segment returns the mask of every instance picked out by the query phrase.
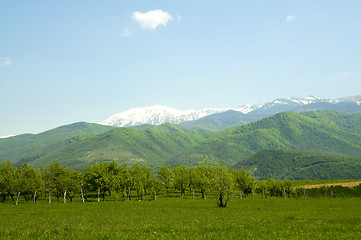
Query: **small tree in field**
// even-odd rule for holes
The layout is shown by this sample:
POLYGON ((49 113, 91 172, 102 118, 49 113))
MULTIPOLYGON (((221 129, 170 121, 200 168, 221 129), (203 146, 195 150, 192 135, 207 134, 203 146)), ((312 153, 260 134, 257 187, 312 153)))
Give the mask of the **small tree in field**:
POLYGON ((143 200, 143 197, 148 178, 149 178, 151 173, 151 169, 144 166, 142 167, 137 164, 134 164, 132 170, 132 176, 134 180, 134 188, 136 189, 137 193, 138 200, 143 200))
POLYGON ((243 196, 243 195, 247 195, 252 192, 252 191, 254 184, 254 178, 250 176, 249 172, 247 172, 243 167, 241 170, 235 171, 237 170, 232 170, 232 173, 233 171, 236 186, 239 190, 240 197, 242 200, 243 196))
POLYGON ((196 177, 195 182, 196 186, 200 191, 202 195, 202 198, 206 199, 207 194, 211 187, 212 173, 212 167, 210 166, 198 165, 195 170, 196 172, 196 177))
POLYGON ((83 178, 85 182, 85 186, 87 190, 92 191, 97 191, 98 193, 98 203, 100 200, 100 196, 101 194, 104 202, 105 200, 105 194, 109 189, 110 183, 111 177, 110 179, 107 169, 108 171, 106 164, 102 163, 98 163, 98 164, 90 166, 86 170, 83 174, 83 178))
POLYGON ((187 168, 183 165, 181 165, 174 168, 174 184, 175 188, 181 191, 181 197, 182 199, 185 191, 185 190, 189 183, 189 172, 187 168))
POLYGON ((10 161, 2 161, 0 165, 0 193, 4 199, 1 200, 5 201, 6 200, 6 196, 10 196, 14 202, 14 195, 16 191, 15 186, 15 171, 10 161))
POLYGON ((173 177, 174 175, 172 167, 164 165, 158 169, 158 176, 165 188, 166 188, 167 192, 167 198, 169 198, 169 189, 172 183, 173 177))
POLYGON ((35 203, 36 201, 36 196, 38 191, 41 190, 42 186, 42 181, 40 173, 34 168, 30 166, 26 163, 22 163, 17 167, 15 172, 16 174, 16 182, 17 192, 22 194, 26 201, 30 200, 32 197, 35 203))
POLYGON ((70 199, 71 202, 73 199, 80 190, 81 188, 80 174, 76 171, 71 169, 67 169, 66 172, 66 177, 64 182, 65 192, 66 190, 64 197, 66 197, 70 199))
POLYGON ((229 200, 233 192, 234 185, 234 181, 232 172, 228 170, 225 166, 216 166, 212 168, 213 175, 212 188, 213 191, 217 197, 217 203, 219 207, 226 207, 229 200))
POLYGON ((151 193, 153 196, 153 200, 156 200, 157 195, 162 188, 163 188, 163 184, 162 183, 160 179, 159 181, 159 179, 155 177, 151 177, 149 180, 149 186, 151 193))

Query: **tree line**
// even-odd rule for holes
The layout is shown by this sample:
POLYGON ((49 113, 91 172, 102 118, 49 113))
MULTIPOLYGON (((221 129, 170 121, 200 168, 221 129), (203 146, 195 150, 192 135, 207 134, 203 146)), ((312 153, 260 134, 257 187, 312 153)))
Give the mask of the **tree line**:
POLYGON ((275 181, 271 179, 266 181, 256 182, 245 169, 237 170, 226 167, 222 164, 214 164, 209 162, 205 156, 202 164, 190 168, 183 165, 172 167, 164 165, 158 168, 157 172, 153 172, 151 168, 136 164, 129 166, 125 163, 107 162, 91 165, 82 173, 60 165, 58 161, 54 161, 48 166, 42 166, 37 170, 26 162, 14 167, 10 161, 3 161, 0 165, 0 194, 4 202, 8 196, 17 204, 21 195, 27 201, 31 200, 36 202, 40 194, 46 197, 50 204, 55 196, 58 201, 72 201, 74 197, 81 197, 83 202, 88 201, 88 194, 96 194, 98 201, 105 200, 106 196, 111 196, 115 193, 121 195, 122 199, 129 201, 136 196, 136 200, 143 200, 145 195, 151 195, 154 201, 161 190, 165 191, 166 197, 169 198, 171 189, 176 191, 182 199, 188 189, 194 200, 196 192, 205 199, 210 195, 216 198, 218 206, 225 207, 232 195, 236 194, 240 199, 249 195, 253 198, 255 193, 262 194, 263 198, 270 196, 290 196, 293 190, 291 181, 275 181))

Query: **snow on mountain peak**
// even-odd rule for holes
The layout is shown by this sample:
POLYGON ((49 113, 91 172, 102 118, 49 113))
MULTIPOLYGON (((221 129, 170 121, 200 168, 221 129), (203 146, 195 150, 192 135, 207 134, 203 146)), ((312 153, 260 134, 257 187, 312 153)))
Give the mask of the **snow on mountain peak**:
POLYGON ((250 113, 251 112, 257 109, 262 107, 265 104, 246 104, 241 106, 240 106, 232 109, 232 110, 240 112, 244 114, 250 113))
POLYGON ((221 109, 209 108, 198 110, 179 110, 171 108, 166 106, 158 105, 153 106, 138 108, 133 108, 124 112, 119 113, 111 116, 99 124, 114 126, 122 127, 126 127, 138 125, 145 124, 159 125, 167 122, 175 124, 185 121, 190 121, 198 119, 215 113, 219 113, 227 110, 221 109))
POLYGON ((295 97, 287 98, 280 98, 270 102, 261 104, 247 104, 234 108, 221 109, 213 108, 183 110, 179 110, 165 106, 157 105, 139 108, 133 108, 126 111, 111 116, 99 124, 122 127, 126 127, 144 124, 159 125, 167 122, 175 124, 178 124, 182 122, 197 120, 206 116, 231 110, 237 111, 246 114, 250 113, 255 114, 275 114, 282 111, 290 111, 295 108, 322 102, 334 104, 346 101, 351 101, 360 105, 361 101, 361 95, 359 96, 349 97, 338 99, 328 99, 316 96, 309 96, 305 98, 299 98, 295 97))

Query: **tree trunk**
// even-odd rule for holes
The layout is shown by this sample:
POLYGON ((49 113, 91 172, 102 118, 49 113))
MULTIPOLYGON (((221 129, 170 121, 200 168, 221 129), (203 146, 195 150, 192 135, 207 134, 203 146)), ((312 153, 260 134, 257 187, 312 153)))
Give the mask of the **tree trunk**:
POLYGON ((219 200, 218 205, 220 207, 226 207, 226 203, 223 202, 223 196, 224 195, 220 194, 218 200, 219 200))
POLYGON ((252 187, 252 199, 254 199, 254 189, 252 187))
POLYGON ((49 205, 51 202, 51 191, 49 189, 49 194, 48 192, 49 198, 49 205))
POLYGON ((263 200, 265 197, 265 189, 263 187, 262 192, 263 200))
POLYGON ((15 205, 18 205, 19 195, 20 197, 20 192, 18 192, 16 201, 15 205))
POLYGON ((98 189, 98 202, 100 202, 100 189, 98 189))
POLYGON ((303 192, 304 193, 304 197, 306 200, 307 197, 305 188, 303 192))
POLYGON ((287 197, 285 189, 283 189, 284 197, 286 200, 287 198, 287 197))
POLYGON ((34 202, 35 204, 36 202, 37 191, 35 191, 33 200, 34 202))
POLYGON ((130 199, 130 196, 131 188, 129 185, 128 190, 127 197, 127 201, 131 200, 130 199))
POLYGON ((66 203, 66 194, 67 190, 65 190, 64 193, 64 203, 66 203))
POLYGON ((84 196, 83 189, 81 187, 81 192, 82 202, 86 202, 84 200, 84 196))
POLYGON ((169 187, 165 188, 167 189, 167 199, 169 199, 169 187))
POLYGON ((242 189, 240 189, 240 199, 242 199, 242 189))
POLYGON ((194 201, 195 195, 194 188, 192 188, 192 198, 194 201))
POLYGON ((204 198, 206 201, 206 192, 204 192, 204 198))

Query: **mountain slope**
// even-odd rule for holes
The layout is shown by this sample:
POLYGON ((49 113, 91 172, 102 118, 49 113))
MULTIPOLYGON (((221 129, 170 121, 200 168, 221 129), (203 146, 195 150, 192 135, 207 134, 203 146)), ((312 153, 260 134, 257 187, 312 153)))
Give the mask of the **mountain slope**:
POLYGON ((333 155, 324 155, 316 153, 309 153, 290 150, 261 150, 243 161, 236 164, 232 167, 239 169, 242 167, 249 171, 254 176, 259 179, 266 179, 270 177, 277 179, 307 180, 318 179, 361 179, 361 157, 356 157, 333 155))
POLYGON ((153 127, 142 130, 127 128, 115 128, 105 133, 75 142, 33 161, 33 166, 40 166, 40 164, 48 164, 49 159, 58 160, 64 165, 81 170, 88 165, 102 161, 113 161, 133 163, 136 162, 150 166, 155 168, 163 164, 165 160, 183 150, 187 149, 191 146, 195 145, 204 139, 198 132, 193 133, 176 125, 168 124, 153 127))
POLYGON ((216 138, 208 139, 186 151, 181 153, 172 159, 169 159, 169 163, 173 165, 180 163, 180 158, 189 165, 195 165, 202 154, 206 154, 211 158, 218 160, 223 160, 230 165, 243 160, 258 151, 265 149, 291 149, 300 151, 324 153, 327 154, 340 154, 356 156, 361 154, 361 135, 353 131, 353 127, 358 128, 358 122, 361 122, 361 115, 356 115, 351 118, 335 113, 338 117, 343 120, 343 123, 335 123, 331 116, 330 112, 322 112, 318 113, 321 119, 310 117, 300 114, 289 112, 283 112, 256 122, 239 127, 228 129, 218 133, 216 138))
POLYGON ((76 141, 82 138, 102 133, 110 130, 112 127, 83 122, 80 122, 63 126, 38 134, 28 134, 20 135, 4 139, 0 139, 0 161, 5 160, 9 160, 16 164, 23 161, 30 162, 73 141, 76 141))
MULTIPOLYGON (((36 167, 42 164, 46 165, 55 160, 59 160, 61 164, 80 170, 84 169, 87 165, 103 161, 113 161, 146 164, 154 169, 163 164, 195 166, 202 161, 203 154, 207 154, 209 158, 218 161, 224 160, 227 166, 232 166, 237 163, 241 166, 248 166, 247 159, 256 153, 263 150, 289 150, 301 152, 309 152, 326 155, 334 155, 361 156, 361 114, 344 115, 329 111, 303 113, 283 112, 253 123, 216 132, 205 132, 201 133, 191 129, 185 129, 180 126, 167 123, 159 126, 153 126, 129 128, 113 128, 109 131, 89 137, 89 135, 71 140, 66 139, 53 145, 48 143, 48 147, 36 147, 38 155, 32 155, 20 148, 15 152, 28 157, 22 161, 28 161, 36 167)), ((340 165, 329 162, 322 164, 314 164, 308 168, 304 167, 301 169, 308 169, 321 174, 324 168, 330 170, 334 166, 341 167, 343 174, 349 174, 347 167, 355 166, 350 156, 348 164, 340 165)), ((288 176, 298 177, 309 173, 300 171, 292 175, 285 175, 285 170, 280 169, 281 172, 273 172, 271 176, 280 178, 288 176)), ((268 163, 282 166, 278 161, 268 163)), ((286 164, 284 168, 290 168, 286 164)))
POLYGON ((230 128, 235 126, 242 125, 262 119, 267 116, 263 115, 248 115, 241 112, 230 110, 225 112, 214 114, 201 118, 197 120, 184 122, 180 123, 180 126, 187 128, 196 129, 200 131, 216 131, 223 130, 227 128, 230 128))

